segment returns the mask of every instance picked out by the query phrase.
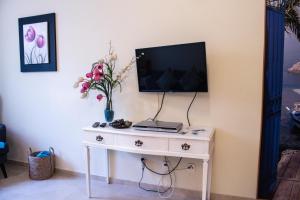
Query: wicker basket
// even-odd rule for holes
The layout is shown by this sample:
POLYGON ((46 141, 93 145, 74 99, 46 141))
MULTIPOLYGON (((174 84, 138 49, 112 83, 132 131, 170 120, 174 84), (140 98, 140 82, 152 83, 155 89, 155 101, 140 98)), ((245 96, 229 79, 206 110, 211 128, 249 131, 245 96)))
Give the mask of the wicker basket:
POLYGON ((40 151, 36 152, 32 152, 31 147, 29 150, 30 152, 28 157, 29 169, 29 175, 30 179, 37 180, 44 180, 49 178, 54 174, 55 168, 55 158, 54 149, 51 147, 49 148, 50 156, 44 157, 45 158, 36 157, 39 152, 40 154, 40 151))

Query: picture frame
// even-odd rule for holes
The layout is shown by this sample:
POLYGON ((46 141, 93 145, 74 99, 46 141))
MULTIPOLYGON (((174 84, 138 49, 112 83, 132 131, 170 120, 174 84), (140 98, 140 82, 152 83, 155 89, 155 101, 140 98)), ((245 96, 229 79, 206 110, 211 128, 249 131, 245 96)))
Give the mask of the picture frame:
POLYGON ((20 62, 21 72, 34 72, 53 71, 57 71, 56 46, 56 36, 55 13, 50 13, 48 14, 40 15, 21 18, 18 19, 19 31, 20 62))

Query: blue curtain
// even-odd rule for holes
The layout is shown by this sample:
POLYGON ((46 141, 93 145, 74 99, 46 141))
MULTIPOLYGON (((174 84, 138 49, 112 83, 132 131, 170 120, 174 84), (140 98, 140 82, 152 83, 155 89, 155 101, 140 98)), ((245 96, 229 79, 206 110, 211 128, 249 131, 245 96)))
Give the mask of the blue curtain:
POLYGON ((277 170, 277 164, 279 160, 279 149, 280 127, 281 104, 282 90, 282 75, 283 67, 284 45, 284 14, 283 10, 271 8, 267 7, 266 26, 266 38, 265 61, 264 84, 264 97, 263 120, 262 141, 261 145, 260 168, 259 180, 258 197, 261 198, 269 198, 276 186, 277 170))

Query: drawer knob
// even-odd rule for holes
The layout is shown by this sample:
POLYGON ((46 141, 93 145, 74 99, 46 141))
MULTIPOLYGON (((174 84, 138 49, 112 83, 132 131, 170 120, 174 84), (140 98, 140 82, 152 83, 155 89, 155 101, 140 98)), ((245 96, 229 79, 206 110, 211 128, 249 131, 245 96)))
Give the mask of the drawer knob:
POLYGON ((97 137, 96 135, 96 140, 100 142, 103 141, 104 138, 100 135, 98 135, 97 137))
POLYGON ((139 147, 143 145, 143 142, 140 140, 136 140, 135 142, 135 146, 139 147))
POLYGON ((190 149, 190 145, 186 143, 185 143, 181 145, 182 150, 186 150, 185 151, 190 149))

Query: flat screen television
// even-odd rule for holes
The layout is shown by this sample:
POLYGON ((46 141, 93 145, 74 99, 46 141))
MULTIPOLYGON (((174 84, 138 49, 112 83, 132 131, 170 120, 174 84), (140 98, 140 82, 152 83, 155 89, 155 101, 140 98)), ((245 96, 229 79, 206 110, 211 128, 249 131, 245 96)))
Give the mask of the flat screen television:
POLYGON ((175 45, 156 47, 136 49, 136 56, 140 58, 137 60, 137 70, 139 90, 141 92, 208 92, 206 56, 205 42, 198 42, 196 43, 192 43, 175 45))

